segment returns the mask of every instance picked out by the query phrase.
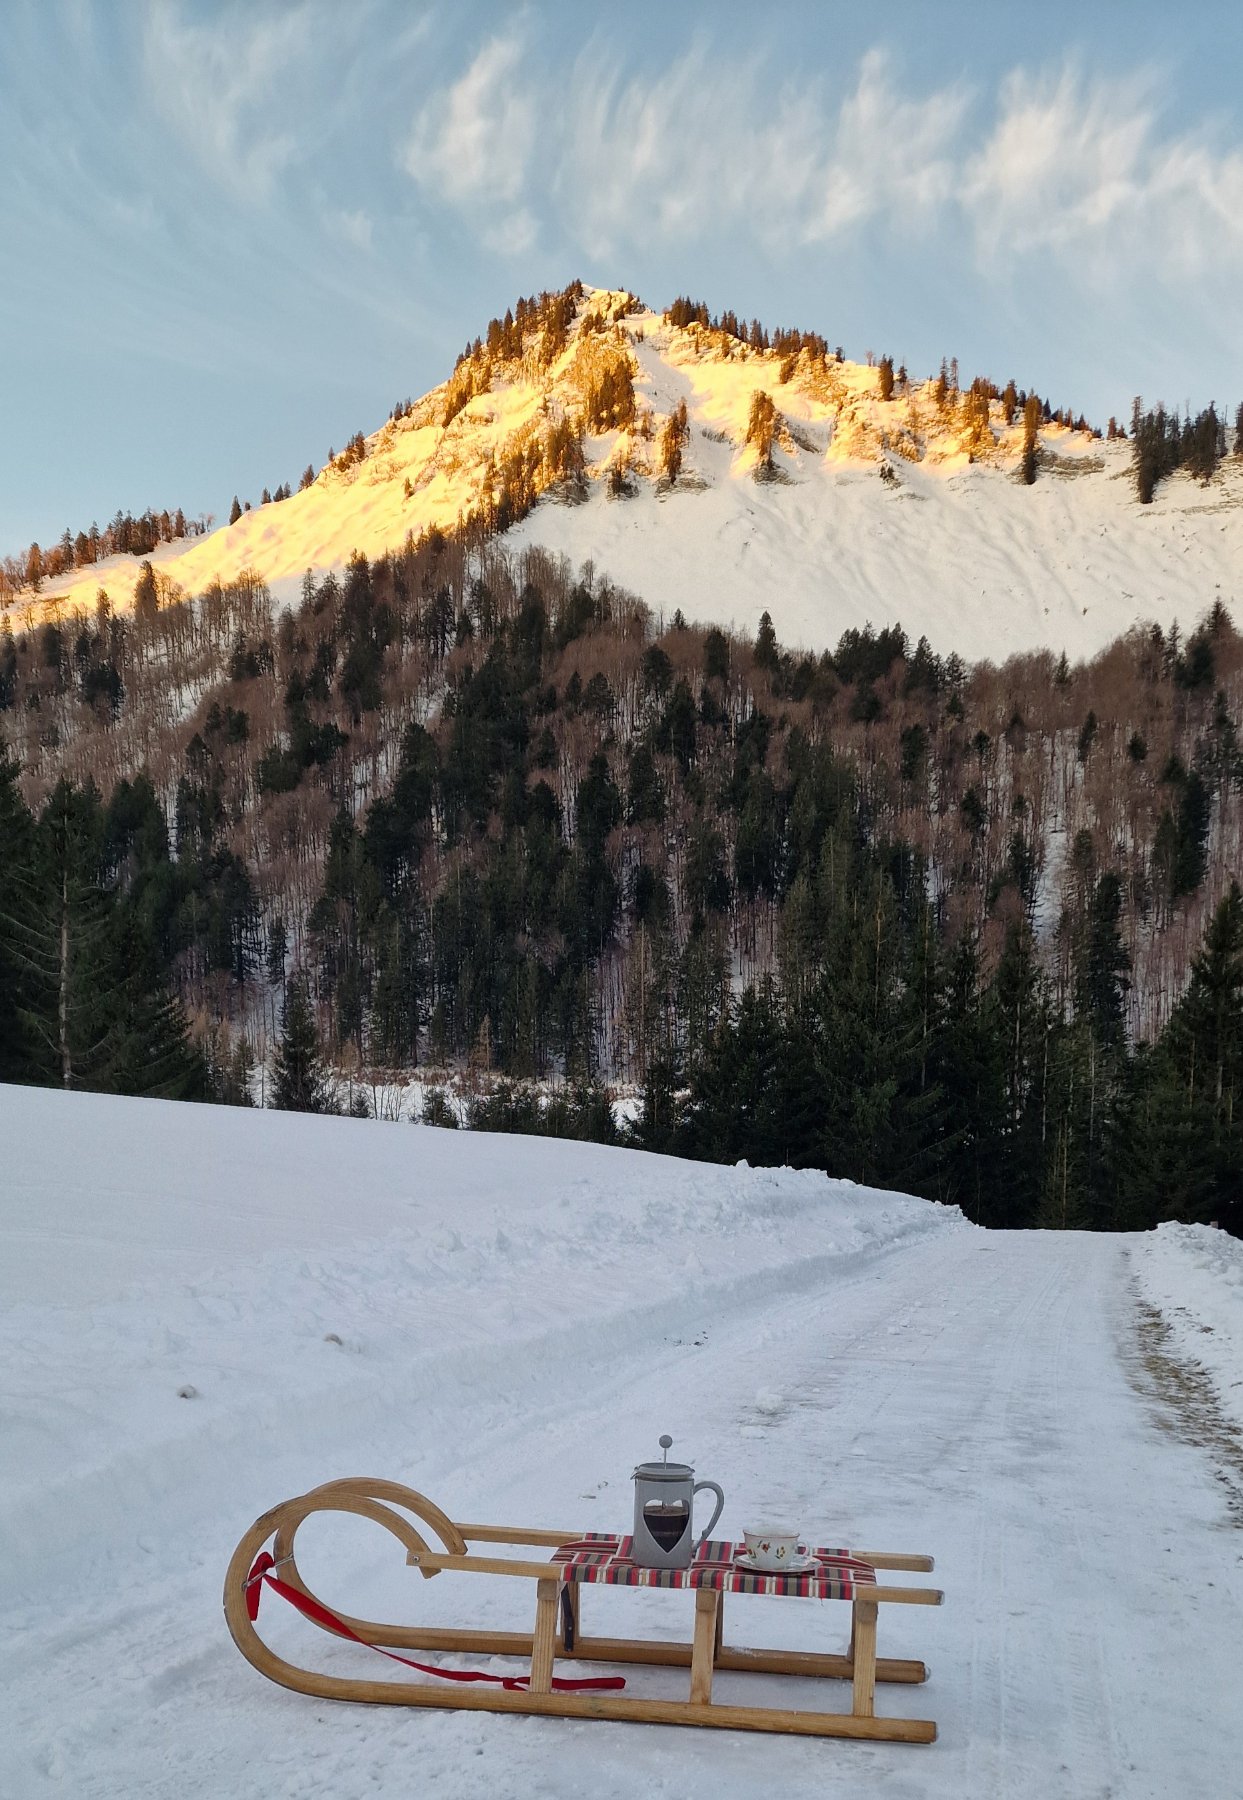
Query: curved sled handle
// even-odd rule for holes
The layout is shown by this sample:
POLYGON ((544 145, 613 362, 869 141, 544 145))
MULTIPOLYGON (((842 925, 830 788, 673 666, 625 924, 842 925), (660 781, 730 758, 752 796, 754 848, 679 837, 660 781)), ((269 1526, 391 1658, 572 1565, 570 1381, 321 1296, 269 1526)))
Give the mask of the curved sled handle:
POLYGON ((724 1503, 723 1491, 719 1485, 709 1479, 696 1482, 691 1494, 696 1494, 702 1489, 709 1489, 716 1495, 717 1503, 712 1518, 696 1543, 696 1550, 700 1549, 710 1536, 720 1517, 724 1503))

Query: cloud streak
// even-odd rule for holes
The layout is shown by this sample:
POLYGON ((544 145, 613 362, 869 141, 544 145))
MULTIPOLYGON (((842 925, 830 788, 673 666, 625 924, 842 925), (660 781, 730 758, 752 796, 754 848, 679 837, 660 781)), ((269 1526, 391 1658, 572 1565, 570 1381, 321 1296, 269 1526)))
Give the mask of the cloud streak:
POLYGON ((270 97, 302 53, 314 24, 305 5, 274 15, 234 14, 225 27, 191 22, 173 0, 154 0, 147 15, 143 52, 150 93, 165 123, 195 156, 204 170, 238 199, 269 200, 280 176, 298 152, 293 132, 271 127, 270 97))
POLYGON ((992 134, 964 166, 963 202, 982 233, 987 230, 1001 248, 1090 258, 1098 276, 1111 259, 1129 267, 1142 260, 1174 276, 1199 275, 1221 260, 1237 265, 1243 257, 1243 157, 1238 148, 1215 150, 1204 138, 1161 136, 1155 80, 1089 81, 1072 70, 1049 80, 1016 71, 1004 82, 992 134))
POLYGON ((638 245, 711 243, 725 236, 776 255, 842 243, 865 228, 916 239, 941 231, 962 232, 976 267, 994 274, 1024 256, 1052 257, 1122 280, 1143 264, 1155 277, 1243 268, 1243 148, 1163 131, 1155 75, 1093 80, 1069 65, 1051 74, 1015 69, 988 96, 959 82, 917 91, 901 85, 890 58, 874 49, 842 83, 820 77, 776 83, 763 59, 727 61, 696 44, 655 76, 619 75, 606 46, 588 47, 566 75, 540 67, 520 27, 486 42, 465 68, 420 107, 404 149, 403 164, 431 206, 454 214, 491 249, 571 246, 593 257, 620 257, 638 245))
POLYGON ((526 185, 535 139, 535 99, 525 91, 521 78, 523 43, 517 34, 490 37, 459 78, 432 97, 419 112, 400 159, 405 169, 426 195, 463 211, 491 246, 512 252, 526 249, 534 239, 534 219, 525 207, 516 206, 526 185))

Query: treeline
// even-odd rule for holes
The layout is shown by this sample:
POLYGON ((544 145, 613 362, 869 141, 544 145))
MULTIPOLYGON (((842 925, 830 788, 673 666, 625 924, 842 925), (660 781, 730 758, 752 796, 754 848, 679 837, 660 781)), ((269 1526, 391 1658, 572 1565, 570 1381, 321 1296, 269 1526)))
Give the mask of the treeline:
POLYGON ((813 361, 824 362, 831 357, 839 363, 844 361, 844 352, 840 344, 831 354, 825 339, 819 334, 792 328, 778 327, 770 333, 755 317, 749 323, 728 308, 716 316, 710 313, 706 303, 679 295, 666 310, 664 316, 669 323, 680 328, 697 325, 763 351, 771 350, 780 356, 797 358, 805 350, 813 361))
MULTIPOLYGON (((1013 922, 995 973, 985 981, 969 939, 948 950, 887 872, 858 866, 841 870, 822 912, 813 979, 792 988, 768 978, 728 1001, 699 1064, 685 1076, 674 1058, 652 1059, 635 1123, 621 1131, 598 1083, 574 1083, 550 1099, 505 1081, 467 1101, 464 1121, 470 1128, 594 1139, 716 1162, 819 1168, 838 1176, 958 1204, 979 1224, 1005 1228, 1146 1229, 1165 1219, 1217 1223, 1243 1236, 1243 895, 1234 882, 1214 913, 1184 996, 1156 1045, 1128 1049, 1121 1024, 1129 961, 1119 938, 1116 878, 1104 876, 1094 890, 1077 968, 1074 1017, 1057 1009, 1023 920, 1013 922)), ((424 1106, 424 1122, 452 1126, 460 1121, 438 1089, 424 1106)))
MULTIPOLYGON (((473 396, 488 391, 495 368, 515 361, 533 351, 539 368, 548 369, 565 348, 569 339, 569 330, 585 290, 578 280, 563 290, 519 299, 514 309, 507 309, 503 318, 492 318, 483 339, 477 337, 460 353, 448 385, 441 423, 447 427, 473 396)), ((600 327, 598 316, 584 321, 584 331, 600 327)))
MULTIPOLYGON (((697 326, 759 351, 772 351, 782 358, 781 383, 787 381, 798 358, 805 352, 812 364, 844 363, 845 353, 840 344, 831 353, 823 335, 794 328, 778 328, 770 332, 756 317, 748 321, 728 309, 714 316, 704 302, 679 295, 666 310, 663 317, 675 327, 697 326)), ((975 377, 966 389, 961 388, 957 357, 942 360, 934 386, 934 402, 943 413, 955 410, 961 393, 970 427, 972 408, 983 405, 983 424, 987 427, 989 401, 1000 402, 1007 427, 1032 403, 1036 411, 1028 415, 1036 424, 1056 424, 1072 430, 1093 432, 1084 415, 1069 407, 1052 407, 1049 401, 1018 387, 1012 378, 1003 388, 986 377, 975 377)), ((910 391, 911 382, 904 362, 896 367, 891 355, 876 356, 869 350, 866 365, 877 368, 879 398, 886 402, 910 391)), ((1118 434, 1116 423, 1110 420, 1110 437, 1118 434)))
MULTIPOLYGON (((1162 404, 1145 413, 1140 396, 1134 399, 1132 420, 1132 471, 1140 504, 1151 504, 1158 483, 1181 468, 1204 484, 1211 480, 1227 452, 1227 435, 1225 422, 1212 405, 1192 417, 1189 412, 1180 420, 1177 410, 1168 413, 1162 404)), ((1236 410, 1233 456, 1243 458, 1243 403, 1236 410)))
POLYGON ((188 522, 181 507, 173 513, 148 511, 137 517, 119 511, 109 525, 102 530, 93 522, 89 531, 79 530, 75 535, 67 528, 57 544, 42 547, 35 541, 23 557, 6 557, 0 565, 0 597, 16 594, 25 589, 38 594, 44 580, 53 580, 76 569, 87 567, 115 554, 148 556, 161 544, 203 534, 209 527, 205 518, 188 522))
POLYGON ((1144 1229, 1164 1218, 1220 1222, 1243 1233, 1243 898, 1233 882, 1212 918, 1185 992, 1157 1043, 1132 1049, 1125 1039, 1122 1010, 1131 967, 1119 930, 1118 878, 1104 873, 1091 885, 1075 948, 1071 1004, 1058 1004, 1023 914, 1010 921, 996 969, 984 979, 970 936, 946 944, 889 872, 861 865, 818 899, 816 953, 795 980, 749 986, 730 1006, 684 1093, 675 1068, 657 1067, 646 1086, 639 1142, 703 1159, 816 1167, 863 1182, 957 1202, 973 1220, 991 1226, 1144 1229))
POLYGON ((523 354, 528 338, 533 336, 540 339, 546 361, 552 361, 568 340, 568 333, 584 291, 582 281, 575 281, 564 290, 518 299, 514 308, 508 309, 503 318, 495 317, 490 320, 483 338, 476 337, 458 357, 456 366, 481 355, 485 348, 489 356, 502 361, 513 361, 523 354))

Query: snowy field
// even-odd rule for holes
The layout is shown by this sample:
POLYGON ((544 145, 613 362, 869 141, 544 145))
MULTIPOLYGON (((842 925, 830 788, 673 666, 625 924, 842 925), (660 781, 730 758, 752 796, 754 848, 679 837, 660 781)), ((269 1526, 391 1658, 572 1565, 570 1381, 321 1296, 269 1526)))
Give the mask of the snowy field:
MULTIPOLYGON (((950 1210, 805 1174, 708 1167, 573 1144, 0 1088, 1 1542, 0 1795, 126 1797, 607 1797, 878 1796, 891 1800, 1237 1795, 1243 1653, 1243 1545, 1226 1428, 1210 1440, 1187 1423, 1149 1364, 1144 1321, 1170 1309, 1164 1355, 1202 1353, 1210 1398, 1240 1375, 1243 1311, 1237 1244, 1168 1227, 1146 1239, 980 1232, 950 1210), (878 1689, 878 1709, 936 1718, 939 1743, 921 1748, 509 1717, 332 1706, 270 1686, 237 1655, 220 1616, 220 1581, 233 1544, 261 1510, 334 1474, 393 1476, 423 1490, 458 1517, 613 1530, 628 1525, 631 1468, 667 1429, 679 1453, 726 1488, 725 1536, 759 1510, 787 1513, 819 1540, 935 1554, 943 1609, 882 1609, 882 1654, 923 1657, 932 1667, 925 1689, 878 1689)), ((317 1522, 307 1572, 325 1599, 371 1616, 522 1626, 513 1585, 446 1576, 426 1588, 364 1521, 317 1522)), ((269 1597, 264 1630, 290 1656, 374 1676, 385 1666, 367 1651, 334 1644, 269 1597)), ((683 1635, 682 1595, 590 1591, 607 1629, 633 1622, 683 1635)), ((797 1645, 844 1648, 849 1612, 840 1603, 784 1602, 777 1623, 797 1645)), ((845 1688, 726 1674, 715 1693, 837 1706, 845 1688)), ((734 1641, 764 1642, 775 1607, 735 1598, 726 1621, 734 1641)), ((629 1669, 632 1693, 680 1691, 683 1674, 629 1669)))

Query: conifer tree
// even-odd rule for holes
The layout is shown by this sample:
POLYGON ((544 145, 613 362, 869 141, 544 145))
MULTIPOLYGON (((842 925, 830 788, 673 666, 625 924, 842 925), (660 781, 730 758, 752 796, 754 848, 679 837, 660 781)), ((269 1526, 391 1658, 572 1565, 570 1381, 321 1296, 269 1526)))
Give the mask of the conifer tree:
POLYGON ((1234 879, 1208 924, 1202 948, 1193 961, 1190 985, 1170 1027, 1171 1048, 1184 1061, 1189 1087, 1198 1079, 1221 1124, 1243 1125, 1243 988, 1243 893, 1234 879))
POLYGON ((678 1069, 673 1056, 658 1051, 648 1058, 643 1085, 641 1113, 633 1128, 634 1141, 641 1148, 661 1154, 671 1154, 677 1145, 680 1121, 678 1069))
POLYGON ((689 435, 688 414, 684 397, 666 421, 661 434, 659 453, 661 471, 671 484, 675 483, 682 467, 683 447, 689 435))
POLYGON ((229 514, 228 523, 232 525, 239 521, 242 515, 242 509, 238 498, 235 493, 233 498, 229 514))
POLYGON ((779 665, 779 652, 778 643, 771 615, 766 609, 761 616, 757 632, 754 653, 754 661, 758 667, 769 670, 775 670, 779 665))
POLYGON ((266 954, 266 974, 270 986, 283 992, 285 984, 285 964, 288 947, 287 929, 283 918, 277 914, 272 920, 268 928, 266 954))
POLYGON ((108 1071, 116 1053, 120 1011, 117 976, 111 955, 109 901, 99 884, 99 812, 93 789, 81 797, 62 778, 40 818, 31 866, 18 874, 24 902, 13 943, 24 974, 23 1018, 36 1051, 31 1072, 36 1081, 73 1088, 110 1086, 108 1071))
POLYGON ((1025 403, 1023 412, 1024 434, 1021 467, 1022 478, 1025 484, 1034 485, 1037 475, 1038 441, 1037 437, 1041 416, 1040 403, 1036 395, 1030 395, 1025 403))
POLYGON ((772 449, 778 421, 777 410, 769 394, 758 388, 752 395, 746 438, 746 442, 755 445, 757 454, 757 472, 760 476, 771 474, 774 468, 772 449))
POLYGON ((1124 1004, 1130 981, 1131 959, 1121 939, 1120 924, 1122 901, 1121 882, 1116 874, 1107 870, 1096 882, 1089 907, 1085 934, 1078 958, 1075 980, 1075 1012, 1089 1021, 1099 1043, 1118 1049, 1124 1042, 1124 1004))
MULTIPOLYGON (((16 1031, 23 1058, 22 1079, 65 1088, 195 1098, 202 1092, 201 1062, 189 1048, 184 1013, 167 985, 149 923, 137 908, 105 881, 108 824, 93 786, 77 791, 63 778, 52 794, 32 834, 10 818, 8 836, 16 838, 20 860, 11 866, 0 905, 9 966, 17 975, 16 1031)), ((167 842, 162 837, 151 866, 167 865, 167 842)))
POLYGON ((1012 1223, 1002 1169, 1006 1106, 1003 1046, 995 1007, 981 980, 978 951, 974 937, 965 932, 947 959, 940 1030, 932 1046, 932 1067, 943 1096, 944 1161, 938 1198, 959 1203, 972 1221, 987 1225, 1012 1223))
POLYGON ((1164 1219, 1220 1223, 1237 1233, 1243 1230, 1243 1106, 1243 896, 1234 881, 1210 920, 1189 986, 1157 1045, 1140 1048, 1118 1111, 1114 1223, 1123 1229, 1145 1229, 1164 1219))
POLYGON ((35 826, 17 788, 18 766, 0 738, 0 1081, 31 1080, 32 1049, 24 1007, 24 960, 19 952, 18 935, 24 926, 30 897, 20 873, 30 867, 35 826))
POLYGON ((157 587, 152 563, 148 560, 143 561, 134 591, 134 602, 135 616, 145 624, 149 624, 155 619, 159 604, 157 587))
POLYGON ((1031 925, 1025 913, 1009 924, 999 965, 988 995, 1001 1055, 1004 1107, 1000 1146, 999 1196, 1004 1195, 1008 1224, 1023 1225, 1032 1222, 1041 1170, 1040 1144, 1045 1107, 1049 1015, 1045 985, 1037 958, 1031 925))
POLYGON ((282 1034, 276 1057, 272 1105, 277 1110, 327 1113, 336 1111, 321 1060, 319 1043, 305 979, 299 977, 290 980, 287 985, 282 1034))

